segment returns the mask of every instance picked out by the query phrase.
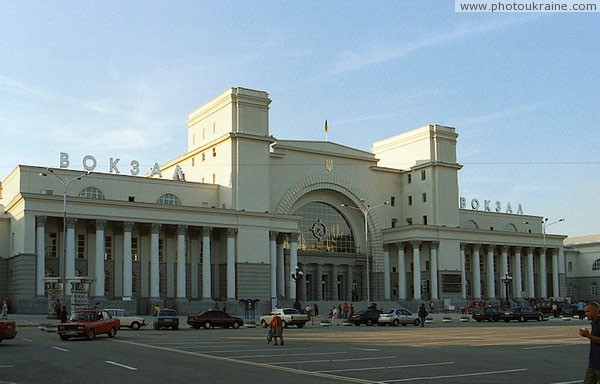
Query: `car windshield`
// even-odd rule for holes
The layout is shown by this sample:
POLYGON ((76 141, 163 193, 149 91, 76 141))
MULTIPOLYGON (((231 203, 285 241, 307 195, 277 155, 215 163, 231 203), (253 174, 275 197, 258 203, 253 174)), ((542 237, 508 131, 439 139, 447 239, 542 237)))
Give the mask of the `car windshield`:
POLYGON ((96 313, 94 312, 76 312, 71 315, 70 321, 92 321, 96 320, 96 313))
POLYGON ((295 309, 285 309, 284 308, 283 313, 287 315, 290 314, 299 314, 299 312, 295 309))
POLYGON ((176 316, 176 312, 173 310, 162 310, 161 312, 160 310, 160 315, 163 316, 176 316))

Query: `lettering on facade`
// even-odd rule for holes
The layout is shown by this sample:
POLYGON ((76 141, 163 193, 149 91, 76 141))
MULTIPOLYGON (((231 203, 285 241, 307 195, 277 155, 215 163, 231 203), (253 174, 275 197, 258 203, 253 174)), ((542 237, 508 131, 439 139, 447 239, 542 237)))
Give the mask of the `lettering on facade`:
MULTIPOLYGON (((96 168, 98 163, 96 158, 91 155, 85 155, 82 159, 82 166, 87 171, 94 171, 96 168)), ((108 164, 109 173, 121 174, 118 163, 122 159, 110 157, 108 164)), ((60 168, 67 169, 70 165, 70 157, 68 153, 60 152, 59 163, 60 168)), ((132 160, 129 164, 129 173, 134 176, 140 175, 140 163, 136 160, 132 160)), ((180 166, 177 165, 172 176, 172 180, 185 181, 185 174, 180 166)), ((162 173, 160 169, 160 166, 156 161, 150 169, 150 177, 158 176, 158 177, 162 178, 162 173)))
MULTIPOLYGON (((473 198, 470 202, 470 208, 473 210, 480 210, 481 207, 483 211, 490 212, 496 212, 500 213, 502 212, 512 214, 514 213, 512 206, 510 202, 503 206, 500 201, 495 201, 492 206, 492 200, 483 200, 483 206, 478 198, 473 198)), ((463 197, 459 197, 459 209, 467 209, 467 199, 463 197)), ((523 214, 523 211, 521 203, 518 203, 517 207, 516 214, 521 215, 523 214)))

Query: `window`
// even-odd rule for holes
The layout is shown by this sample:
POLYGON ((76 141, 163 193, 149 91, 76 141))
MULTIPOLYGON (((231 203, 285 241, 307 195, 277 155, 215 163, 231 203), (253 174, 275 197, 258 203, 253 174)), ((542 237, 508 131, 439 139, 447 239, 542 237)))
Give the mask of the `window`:
POLYGON ((426 193, 422 193, 422 202, 425 203, 427 202, 427 195, 426 193))
POLYGON ((212 157, 216 157, 217 154, 216 149, 217 148, 212 148, 212 157))
POLYGON ((86 187, 79 193, 79 197, 82 197, 92 199, 104 200, 106 198, 105 197, 102 191, 95 187, 86 187))
MULTIPOLYGON (((300 224, 301 232, 298 241, 298 249, 302 251, 321 252, 330 252, 349 253, 364 252, 364 250, 357 250, 353 233, 348 223, 343 214, 351 214, 342 208, 341 212, 331 205, 321 202, 311 202, 299 208, 294 214, 302 217, 300 224)), ((358 230, 364 230, 362 227, 358 230)))
POLYGON ((465 258, 465 271, 467 272, 471 272, 471 255, 469 254, 467 255, 466 253, 465 258))
POLYGON ((84 259, 85 257, 85 246, 86 244, 85 239, 85 235, 80 234, 78 235, 77 236, 77 252, 76 254, 78 259, 84 259))
POLYGON ((592 270, 595 271, 600 270, 600 259, 596 259, 593 264, 592 266, 592 270))
POLYGON ((112 237, 110 236, 105 236, 105 248, 104 259, 107 260, 112 260, 112 237))
POLYGON ((411 206, 412 204, 412 200, 413 202, 412 196, 408 196, 408 205, 411 206))
POLYGON ((395 206, 395 198, 393 195, 390 199, 390 204, 391 206, 395 206))
POLYGON ((391 228, 396 228, 398 220, 397 218, 392 218, 391 223, 391 228))
POLYGON ((167 193, 163 195, 158 199, 157 203, 163 205, 167 205, 180 206, 181 204, 180 200, 179 199, 176 195, 169 193, 167 193))
POLYGON ((573 265, 572 261, 569 261, 568 264, 568 272, 571 273, 573 268, 572 269, 573 265))
POLYGON ((427 215, 424 215, 423 218, 423 224, 426 225, 428 224, 428 220, 427 215))
POLYGON ((137 274, 134 272, 132 272, 132 279, 131 277, 132 285, 132 292, 135 293, 137 292, 137 274))
POLYGON ((105 292, 109 292, 110 290, 110 284, 111 280, 110 277, 110 273, 109 271, 105 271, 104 276, 104 290, 105 292))
POLYGON ((407 176, 407 180, 408 184, 411 184, 412 182, 412 174, 408 174, 407 176))
POLYGON ((426 172, 427 171, 423 170, 421 172, 421 180, 426 180, 426 172))
POLYGON ((135 262, 139 261, 138 256, 138 239, 137 237, 133 238, 132 236, 131 241, 131 251, 132 261, 135 262))
POLYGON ((165 260, 164 261, 163 243, 163 239, 159 239, 158 249, 159 253, 159 262, 164 262, 165 260))
POLYGON ((476 222, 472 220, 468 220, 466 223, 466 228, 471 229, 478 229, 478 226, 476 222))
POLYGON ((204 162, 206 158, 206 154, 204 153, 202 153, 201 158, 202 158, 202 162, 204 162))
POLYGON ((57 256, 57 245, 58 243, 57 238, 57 234, 55 233, 49 233, 46 241, 45 248, 45 257, 50 258, 56 258, 57 256))
POLYGON ((595 282, 594 281, 591 285, 591 295, 595 296, 596 294, 597 296, 598 292, 597 283, 595 282))
POLYGON ((413 223, 413 222, 412 218, 407 218, 406 220, 408 225, 412 225, 413 223))
POLYGON ((195 166, 195 159, 193 156, 191 160, 192 166, 192 167, 195 166))

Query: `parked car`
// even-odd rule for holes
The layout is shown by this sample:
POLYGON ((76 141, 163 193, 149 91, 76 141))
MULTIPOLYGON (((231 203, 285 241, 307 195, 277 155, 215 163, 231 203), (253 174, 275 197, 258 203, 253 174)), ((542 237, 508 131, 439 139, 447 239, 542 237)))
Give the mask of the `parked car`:
POLYGON ((348 320, 355 325, 358 326, 362 324, 366 324, 368 326, 378 323, 379 317, 383 311, 378 309, 368 309, 359 311, 351 316, 348 320))
POLYGON ((215 327, 231 328, 237 329, 245 323, 241 318, 229 315, 228 313, 222 310, 210 309, 209 310, 192 315, 188 315, 187 320, 187 324, 198 330, 202 326, 206 329, 214 328, 215 327))
POLYGON ((411 324, 416 326, 420 325, 420 320, 417 315, 412 313, 406 309, 402 308, 397 309, 392 309, 386 312, 380 314, 378 320, 378 324, 383 326, 388 324, 396 326, 400 324, 404 326, 411 324))
POLYGON ((14 339, 16 336, 17 332, 16 325, 15 321, 7 320, 0 320, 0 342, 5 339, 14 339))
POLYGON ((122 327, 127 327, 136 330, 143 326, 148 326, 144 318, 137 316, 132 316, 128 315, 124 309, 105 309, 113 318, 117 318, 120 322, 122 327))
POLYGON ((512 320, 518 320, 519 322, 523 322, 531 320, 543 321, 544 317, 543 312, 535 311, 533 308, 525 306, 518 306, 516 307, 510 308, 502 312, 501 316, 501 320, 508 322, 512 320))
POLYGON ((154 329, 158 330, 162 328, 169 328, 174 330, 178 330, 179 326, 179 319, 176 310, 172 309, 158 309, 156 316, 156 320, 153 324, 154 329))
POLYGON ((283 327, 286 328, 290 325, 295 325, 299 328, 302 328, 309 320, 308 315, 300 313, 297 309, 291 308, 281 308, 283 309, 275 308, 270 314, 261 316, 259 322, 264 329, 268 327, 273 316, 277 315, 281 317, 283 323, 283 327))
POLYGON ((563 316, 578 316, 579 312, 578 307, 576 304, 566 304, 561 307, 560 311, 560 315, 563 316))
POLYGON ((112 318, 108 312, 104 310, 93 309, 95 310, 85 310, 75 311, 71 316, 68 322, 59 324, 57 328, 57 332, 61 340, 65 341, 73 337, 83 337, 89 340, 93 340, 97 335, 104 334, 111 338, 115 336, 120 328, 120 322, 117 318, 112 318))
POLYGON ((489 307, 479 307, 474 309, 472 314, 472 318, 478 322, 484 321, 495 322, 499 321, 503 313, 496 307, 492 307, 488 306, 489 307))

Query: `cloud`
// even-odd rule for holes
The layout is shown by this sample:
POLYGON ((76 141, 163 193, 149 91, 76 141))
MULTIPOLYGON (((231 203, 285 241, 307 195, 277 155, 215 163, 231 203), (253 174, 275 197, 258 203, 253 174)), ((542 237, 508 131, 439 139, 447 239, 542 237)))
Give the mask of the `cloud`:
POLYGON ((424 37, 400 46, 394 47, 381 47, 364 52, 346 51, 341 53, 335 65, 333 72, 338 73, 357 71, 366 67, 394 60, 405 57, 418 50, 449 42, 460 40, 484 33, 493 31, 526 21, 533 17, 524 17, 500 19, 494 22, 490 22, 484 21, 477 24, 461 27, 447 33, 424 37))

